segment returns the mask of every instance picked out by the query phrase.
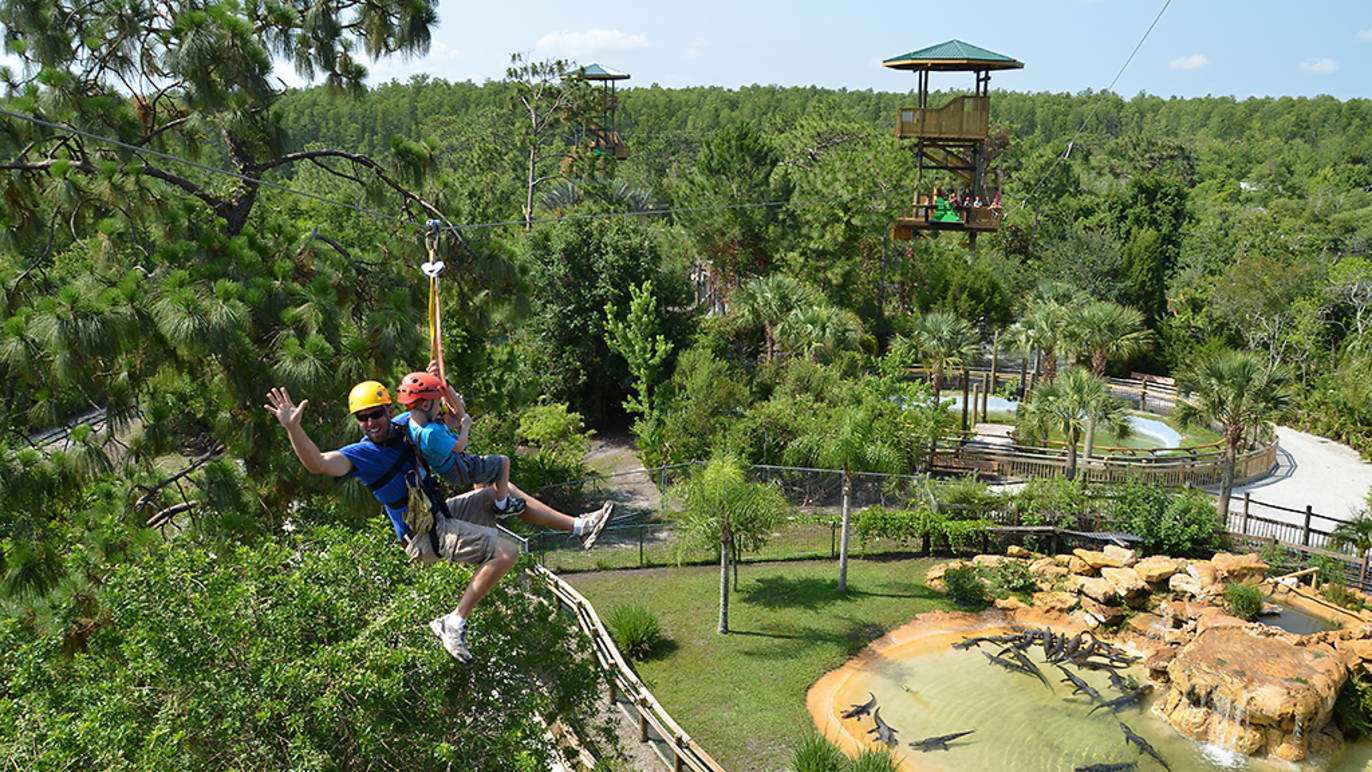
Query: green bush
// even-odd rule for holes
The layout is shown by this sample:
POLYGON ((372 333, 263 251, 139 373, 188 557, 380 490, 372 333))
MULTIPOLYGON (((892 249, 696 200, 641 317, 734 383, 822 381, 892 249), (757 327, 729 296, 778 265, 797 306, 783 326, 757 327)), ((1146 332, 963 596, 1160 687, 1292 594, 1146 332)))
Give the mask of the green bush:
POLYGON ((849 768, 850 772, 897 772, 899 767, 890 750, 883 746, 864 748, 849 768))
POLYGON ((1334 711, 1337 720, 1346 738, 1350 740, 1372 733, 1372 676, 1367 675, 1362 669, 1353 670, 1339 692, 1334 711))
POLYGON ((1356 611, 1363 609, 1365 605, 1362 599, 1341 582, 1329 581, 1324 583, 1320 593, 1329 601, 1344 608, 1356 611))
POLYGON ((1229 583, 1224 590, 1224 597, 1228 611, 1232 615, 1250 621, 1254 620, 1261 612, 1263 604, 1263 596, 1256 585, 1244 583, 1229 583))
POLYGON ((959 608, 975 611, 985 608, 988 603, 988 596, 986 588, 982 583, 978 572, 974 566, 959 566, 947 570, 942 577, 948 588, 948 596, 959 608))
POLYGON ((1144 537, 1147 551, 1172 555, 1195 554, 1214 550, 1219 544, 1216 534, 1217 518, 1214 504, 1201 491, 1191 490, 1170 494, 1160 487, 1131 482, 1124 486, 1113 507, 1114 520, 1122 530, 1144 537))
POLYGON ((850 766, 851 762, 840 749, 831 743, 817 731, 811 729, 803 734, 795 746, 791 766, 792 772, 843 772, 850 766))
POLYGON ((1026 564, 1011 560, 1003 560, 991 570, 989 578, 996 597, 1015 595, 1026 601, 1039 588, 1034 576, 1030 573, 1026 564))
POLYGON ((607 617, 606 622, 612 637, 623 654, 631 659, 642 659, 650 654, 662 639, 660 624, 656 616, 646 608, 633 603, 615 607, 607 617))

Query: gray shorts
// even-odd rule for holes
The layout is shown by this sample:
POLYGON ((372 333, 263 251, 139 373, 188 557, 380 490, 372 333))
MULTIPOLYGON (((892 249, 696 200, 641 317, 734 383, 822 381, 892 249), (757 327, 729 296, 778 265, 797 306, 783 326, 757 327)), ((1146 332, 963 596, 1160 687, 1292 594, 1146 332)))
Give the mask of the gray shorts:
POLYGON ((404 548, 411 558, 426 563, 436 562, 441 559, 457 563, 478 565, 492 559, 501 536, 496 527, 496 518, 491 511, 492 489, 483 487, 445 500, 451 517, 436 519, 435 523, 438 545, 438 555, 434 555, 431 538, 425 534, 411 538, 404 548))
POLYGON ((456 488, 464 490, 476 484, 494 484, 501 478, 505 463, 503 455, 479 455, 463 452, 457 454, 452 466, 440 475, 445 481, 456 488))

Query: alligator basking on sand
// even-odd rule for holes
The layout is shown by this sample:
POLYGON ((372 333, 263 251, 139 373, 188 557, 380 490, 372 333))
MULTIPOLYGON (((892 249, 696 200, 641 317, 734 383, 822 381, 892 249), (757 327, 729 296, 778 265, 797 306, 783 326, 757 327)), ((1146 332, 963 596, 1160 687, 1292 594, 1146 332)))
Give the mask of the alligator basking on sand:
POLYGON ((1136 745, 1139 749, 1141 753, 1147 753, 1160 763, 1166 771, 1171 772, 1170 767, 1156 750, 1145 740, 1134 732, 1125 723, 1121 722, 1119 724, 1125 735, 1127 742, 1136 745))
POLYGON ((967 731, 932 737, 908 743, 910 747, 926 752, 933 750, 948 750, 948 742, 972 733, 976 730, 969 730, 967 731))
POLYGON ((897 731, 884 722, 881 718, 878 707, 873 714, 875 725, 874 729, 868 730, 868 734, 875 734, 878 740, 885 744, 890 748, 894 748, 897 742, 896 737, 897 731))
POLYGON ((872 709, 876 707, 877 700, 873 694, 869 691, 870 700, 863 704, 852 704, 849 709, 840 714, 840 717, 844 719, 857 718, 871 713, 872 709))

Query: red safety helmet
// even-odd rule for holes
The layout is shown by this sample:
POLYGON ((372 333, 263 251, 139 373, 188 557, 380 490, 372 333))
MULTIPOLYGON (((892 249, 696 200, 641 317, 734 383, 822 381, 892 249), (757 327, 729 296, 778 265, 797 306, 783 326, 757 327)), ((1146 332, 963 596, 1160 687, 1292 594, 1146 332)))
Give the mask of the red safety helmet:
POLYGON ((443 395, 443 384, 436 376, 426 372, 413 372, 404 376, 397 391, 397 399, 402 405, 409 406, 420 400, 437 399, 443 395))

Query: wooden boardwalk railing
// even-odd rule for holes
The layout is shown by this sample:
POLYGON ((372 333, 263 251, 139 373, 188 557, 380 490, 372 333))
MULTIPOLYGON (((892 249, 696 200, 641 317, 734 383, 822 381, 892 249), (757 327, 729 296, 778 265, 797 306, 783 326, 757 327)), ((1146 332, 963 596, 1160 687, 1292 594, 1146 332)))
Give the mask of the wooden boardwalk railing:
POLYGON ((533 574, 544 582, 557 601, 575 613, 578 624, 591 640, 597 661, 611 676, 610 702, 616 702, 621 693, 637 718, 640 742, 650 743, 652 731, 671 754, 670 759, 654 744, 649 744, 653 751, 673 772, 689 769, 695 772, 724 772, 723 768, 678 725, 639 679, 624 659, 590 603, 561 578, 539 565, 534 565, 533 574))

